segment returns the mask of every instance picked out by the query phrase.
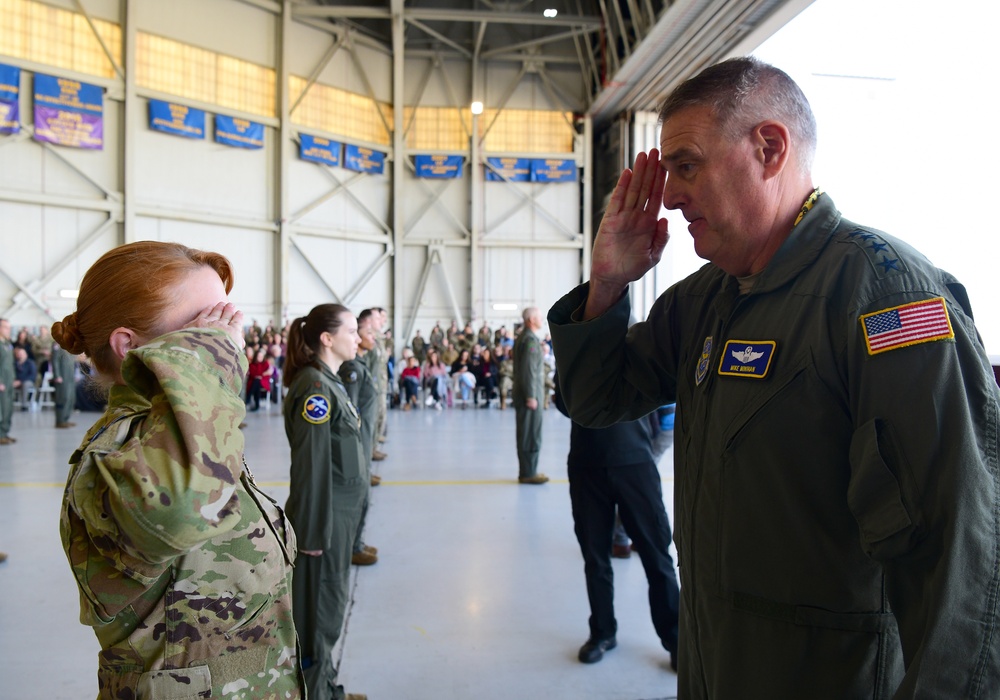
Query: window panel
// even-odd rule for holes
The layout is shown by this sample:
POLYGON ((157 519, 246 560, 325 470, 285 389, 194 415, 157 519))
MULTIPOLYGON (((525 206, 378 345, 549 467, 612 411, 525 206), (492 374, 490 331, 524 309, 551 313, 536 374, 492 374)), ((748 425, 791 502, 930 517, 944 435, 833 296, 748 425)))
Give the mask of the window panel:
MULTIPOLYGON (((48 6, 32 0, 0 0, 0 54, 97 76, 109 78, 115 77, 114 68, 86 19, 82 14, 48 6)), ((117 62, 121 64, 122 43, 121 28, 115 23, 93 18, 94 27, 117 62)))
MULTIPOLYGON (((379 105, 369 97, 349 92, 330 86, 314 83, 291 115, 291 121, 296 124, 321 130, 346 137, 388 146, 392 140, 379 113, 379 105)), ((297 76, 289 76, 289 91, 293 104, 307 84, 306 80, 297 76)), ((381 108, 387 122, 392 123, 392 107, 382 102, 381 108)))
POLYGON ((254 114, 275 116, 275 71, 270 68, 151 34, 139 33, 137 40, 137 84, 143 87, 254 114))

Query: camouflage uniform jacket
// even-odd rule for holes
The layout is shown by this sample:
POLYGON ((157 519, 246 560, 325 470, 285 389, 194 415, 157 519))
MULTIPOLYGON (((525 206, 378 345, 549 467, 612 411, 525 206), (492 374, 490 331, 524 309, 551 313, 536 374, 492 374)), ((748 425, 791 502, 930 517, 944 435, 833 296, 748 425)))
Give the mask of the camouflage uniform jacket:
POLYGON ((238 426, 246 411, 237 393, 247 368, 246 359, 225 334, 218 330, 188 329, 163 336, 129 353, 121 367, 124 384, 112 387, 108 407, 72 457, 60 522, 61 537, 81 594, 81 622, 93 627, 102 647, 99 657, 99 699, 238 698, 245 700, 300 698, 303 694, 290 601, 291 565, 296 547, 294 534, 277 505, 257 488, 243 461, 244 440, 238 426))

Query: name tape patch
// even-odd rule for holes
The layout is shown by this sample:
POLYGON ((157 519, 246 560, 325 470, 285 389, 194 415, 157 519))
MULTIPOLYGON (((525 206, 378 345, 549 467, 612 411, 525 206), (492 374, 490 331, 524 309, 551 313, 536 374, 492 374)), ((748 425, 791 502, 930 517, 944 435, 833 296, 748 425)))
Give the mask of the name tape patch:
POLYGON ((939 297, 924 301, 911 303, 889 308, 863 315, 860 318, 869 355, 926 342, 953 338, 954 335, 944 298, 939 297))
POLYGON ((727 340, 723 350, 718 373, 722 375, 743 377, 759 379, 764 378, 769 370, 776 346, 776 341, 727 340))
POLYGON ((303 416, 309 423, 320 424, 329 420, 330 416, 330 401, 324 396, 317 393, 306 398, 304 403, 303 416))

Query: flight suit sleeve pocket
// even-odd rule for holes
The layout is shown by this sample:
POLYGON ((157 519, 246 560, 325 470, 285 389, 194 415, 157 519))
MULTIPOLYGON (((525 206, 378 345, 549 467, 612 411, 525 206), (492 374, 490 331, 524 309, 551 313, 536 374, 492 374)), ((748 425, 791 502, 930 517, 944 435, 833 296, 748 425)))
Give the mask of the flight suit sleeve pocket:
POLYGON ((136 700, 192 700, 211 697, 212 686, 209 666, 195 666, 186 668, 145 672, 140 676, 136 691, 136 700))
POLYGON ((909 535, 913 529, 913 521, 905 505, 898 480, 886 461, 880 446, 880 425, 876 418, 857 428, 853 436, 850 448, 851 474, 847 492, 848 504, 859 526, 862 547, 867 555, 876 560, 884 561, 903 553, 909 545, 909 535))

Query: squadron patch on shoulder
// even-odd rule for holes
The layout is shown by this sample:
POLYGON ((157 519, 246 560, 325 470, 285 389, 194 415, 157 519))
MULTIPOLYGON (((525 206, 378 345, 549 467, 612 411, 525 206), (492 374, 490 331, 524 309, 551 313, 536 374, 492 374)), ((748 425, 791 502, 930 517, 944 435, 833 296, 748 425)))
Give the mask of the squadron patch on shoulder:
POLYGON ((306 398, 302 414, 306 421, 315 424, 319 424, 327 422, 330 417, 330 404, 329 399, 322 395, 318 394, 314 394, 306 398))
POLYGON ((929 300, 901 305, 862 315, 859 319, 861 323, 869 355, 873 355, 883 352, 926 342, 955 338, 944 298, 938 297, 929 300))
POLYGON ((766 376, 770 368, 776 346, 776 341, 762 341, 728 340, 723 349, 718 372, 721 375, 760 379, 766 376))

